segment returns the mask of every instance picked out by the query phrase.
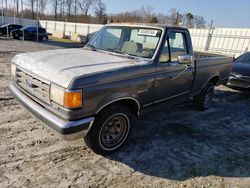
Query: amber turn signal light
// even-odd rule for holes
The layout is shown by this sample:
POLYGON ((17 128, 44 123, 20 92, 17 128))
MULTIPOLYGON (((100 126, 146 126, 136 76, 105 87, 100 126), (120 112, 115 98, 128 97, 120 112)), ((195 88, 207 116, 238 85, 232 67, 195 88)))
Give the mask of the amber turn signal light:
POLYGON ((79 91, 75 92, 69 91, 71 92, 64 92, 64 106, 68 108, 78 108, 82 107, 82 92, 79 91))

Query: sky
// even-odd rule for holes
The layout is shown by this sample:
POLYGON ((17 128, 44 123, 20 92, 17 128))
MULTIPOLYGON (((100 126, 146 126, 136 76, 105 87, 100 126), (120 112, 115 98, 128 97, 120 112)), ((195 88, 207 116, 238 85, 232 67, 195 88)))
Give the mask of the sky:
POLYGON ((163 13, 168 14, 171 8, 175 8, 181 12, 179 13, 184 13, 191 12, 191 13, 203 16, 209 24, 213 19, 215 27, 229 27, 233 28, 237 27, 244 28, 250 28, 250 0, 127 0, 123 1, 113 0, 103 0, 107 6, 107 12, 110 14, 139 9, 143 6, 149 5, 154 7, 154 13, 163 13))

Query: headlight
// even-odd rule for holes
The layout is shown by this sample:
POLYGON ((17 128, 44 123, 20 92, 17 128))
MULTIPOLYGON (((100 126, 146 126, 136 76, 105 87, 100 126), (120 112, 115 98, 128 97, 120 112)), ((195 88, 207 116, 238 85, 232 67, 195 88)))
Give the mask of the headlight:
POLYGON ((73 91, 65 90, 63 89, 54 85, 51 85, 50 92, 50 99, 56 103, 64 107, 69 108, 78 108, 82 107, 82 99, 83 101, 82 95, 82 91, 80 90, 75 90, 77 91, 71 90, 73 91))
POLYGON ((14 77, 16 76, 16 65, 12 63, 11 64, 11 76, 14 77))

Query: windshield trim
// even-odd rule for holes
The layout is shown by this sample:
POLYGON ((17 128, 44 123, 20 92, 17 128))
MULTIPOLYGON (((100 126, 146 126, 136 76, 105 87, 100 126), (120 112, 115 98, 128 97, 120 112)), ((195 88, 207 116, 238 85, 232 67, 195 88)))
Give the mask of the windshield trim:
MULTIPOLYGON (((91 38, 85 46, 84 48, 89 48, 88 46, 99 32, 100 32, 106 28, 119 28, 124 27, 135 28, 154 29, 161 30, 161 36, 160 36, 152 57, 149 58, 145 57, 141 57, 128 54, 133 58, 140 58, 144 59, 151 60, 155 59, 159 50, 161 47, 162 40, 164 39, 165 31, 165 29, 160 27, 155 26, 137 25, 105 25, 107 26, 103 26, 100 30, 96 32, 92 38, 91 38)), ((109 50, 100 49, 96 48, 96 51, 101 51, 113 54, 122 55, 120 56, 129 57, 123 54, 118 53, 109 51, 109 50)))

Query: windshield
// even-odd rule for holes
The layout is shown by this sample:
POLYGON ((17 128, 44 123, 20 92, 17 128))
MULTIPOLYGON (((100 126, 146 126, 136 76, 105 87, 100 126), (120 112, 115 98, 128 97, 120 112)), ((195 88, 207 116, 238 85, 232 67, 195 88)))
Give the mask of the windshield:
POLYGON ((23 27, 19 30, 25 30, 31 26, 24 26, 26 27, 23 27))
POLYGON ((3 28, 8 26, 10 24, 3 24, 5 25, 1 25, 0 28, 3 28))
POLYGON ((26 26, 24 27, 23 27, 19 30, 26 30, 32 28, 30 29, 36 30, 37 28, 38 27, 26 26))
POLYGON ((146 58, 152 58, 158 45, 160 38, 161 38, 162 30, 158 29, 150 28, 132 27, 122 26, 108 26, 100 30, 95 37, 91 39, 91 41, 85 46, 91 48, 94 50, 103 50, 121 54, 125 55, 141 57, 146 58))
POLYGON ((235 62, 235 63, 250 64, 250 53, 246 53, 236 59, 235 62))

